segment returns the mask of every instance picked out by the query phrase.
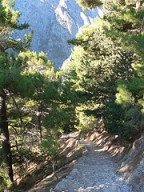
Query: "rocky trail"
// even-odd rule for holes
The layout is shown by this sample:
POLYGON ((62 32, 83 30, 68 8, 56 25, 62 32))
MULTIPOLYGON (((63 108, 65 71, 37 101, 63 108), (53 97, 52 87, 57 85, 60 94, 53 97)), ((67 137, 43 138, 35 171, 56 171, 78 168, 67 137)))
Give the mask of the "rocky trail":
POLYGON ((103 192, 132 192, 131 187, 126 184, 122 177, 118 175, 117 171, 117 167, 115 163, 114 163, 109 155, 105 152, 103 148, 97 147, 95 148, 92 143, 86 143, 84 144, 87 150, 85 154, 80 158, 73 168, 73 169, 68 176, 63 179, 62 181, 57 184, 55 188, 50 190, 52 192, 103 192))

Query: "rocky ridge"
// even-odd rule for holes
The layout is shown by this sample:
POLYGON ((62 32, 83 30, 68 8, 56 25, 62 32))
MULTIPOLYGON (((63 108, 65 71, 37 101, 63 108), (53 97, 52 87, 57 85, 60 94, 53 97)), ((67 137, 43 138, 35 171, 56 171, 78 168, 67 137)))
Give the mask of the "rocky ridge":
POLYGON ((60 67, 65 60, 70 56, 72 50, 72 46, 67 43, 68 40, 73 38, 82 26, 91 24, 94 18, 98 15, 96 10, 83 11, 76 2, 76 0, 20 0, 15 0, 15 9, 18 9, 22 14, 19 22, 26 22, 30 25, 28 30, 22 32, 18 31, 14 32, 16 37, 22 37, 25 33, 30 31, 34 31, 34 35, 31 46, 32 50, 38 51, 43 51, 47 53, 49 59, 53 61, 57 67, 60 67))

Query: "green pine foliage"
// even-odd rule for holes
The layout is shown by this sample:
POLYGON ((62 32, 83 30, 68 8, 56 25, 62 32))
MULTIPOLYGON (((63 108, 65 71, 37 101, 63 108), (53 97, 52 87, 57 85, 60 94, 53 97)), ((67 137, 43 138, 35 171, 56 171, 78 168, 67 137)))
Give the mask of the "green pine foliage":
MULTIPOLYGON (((72 42, 78 46, 73 54, 72 61, 69 63, 70 67, 70 71, 74 70, 76 72, 75 83, 74 85, 75 89, 81 91, 86 98, 84 102, 87 102, 84 104, 82 104, 84 111, 90 115, 90 110, 92 115, 99 118, 103 117, 104 121, 107 122, 108 115, 111 109, 110 104, 115 101, 115 96, 117 85, 116 81, 122 79, 127 79, 134 73, 130 64, 134 59, 132 55, 127 59, 127 54, 120 48, 122 47, 117 47, 114 43, 111 38, 107 38, 107 33, 106 35, 107 30, 111 30, 111 27, 108 22, 102 21, 101 19, 97 20, 95 24, 85 29, 84 29, 82 33, 78 35, 77 39, 72 42)), ((106 122, 106 130, 111 129, 106 122)))
POLYGON ((43 52, 37 53, 29 50, 29 46, 32 38, 32 33, 28 34, 22 39, 13 39, 11 35, 14 29, 21 30, 29 26, 25 23, 20 26, 19 21, 20 13, 13 9, 13 1, 5 0, 0 0, 0 132, 1 136, 0 145, 0 190, 7 190, 15 180, 15 175, 23 176, 26 172, 26 167, 21 167, 19 163, 26 158, 28 162, 32 159, 36 160, 38 154, 45 158, 50 157, 54 173, 55 171, 55 165, 59 157, 60 149, 59 136, 64 133, 68 133, 77 130, 81 132, 87 132, 99 127, 100 124, 104 125, 104 129, 111 134, 116 134, 130 141, 134 139, 144 130, 144 58, 143 54, 144 48, 144 28, 143 24, 144 16, 143 1, 134 1, 112 0, 106 1, 88 0, 78 0, 78 3, 85 8, 94 8, 99 5, 103 6, 104 17, 96 19, 93 24, 82 29, 77 35, 75 39, 68 41, 75 46, 71 59, 62 70, 56 70, 52 63, 43 52), (16 169, 19 172, 15 173, 16 169))
MULTIPOLYGON (((73 87, 77 90, 81 91, 85 97, 85 101, 81 103, 82 114, 83 112, 87 115, 94 115, 98 120, 102 118, 107 131, 111 133, 117 134, 128 139, 132 139, 143 130, 143 79, 144 81, 143 72, 143 13, 144 15, 142 1, 137 2, 133 1, 104 1, 103 4, 105 14, 103 19, 98 19, 90 26, 84 29, 77 35, 76 39, 68 41, 76 46, 69 64, 69 68, 68 73, 75 75, 72 78, 74 83, 73 87), (91 108, 89 104, 89 103, 91 103, 91 108)), ((89 1, 82 1, 84 6, 95 7, 95 2, 88 4, 84 4, 89 1)), ((77 119, 82 118, 81 115, 77 119)))
MULTIPOLYGON (((22 156, 25 159, 23 151, 27 151, 27 153, 32 153, 33 148, 40 148, 39 144, 42 140, 43 136, 49 135, 48 127, 43 125, 43 121, 46 116, 48 116, 50 108, 54 108, 53 105, 59 103, 59 92, 58 90, 60 82, 60 78, 51 61, 49 61, 44 53, 37 54, 28 50, 29 44, 30 46, 31 35, 26 35, 23 40, 12 39, 11 34, 14 29, 24 29, 28 24, 19 25, 18 19, 20 15, 18 12, 13 10, 8 1, 0 1, 0 8, 1 10, 0 15, 0 64, 0 100, 1 104, 0 113, 0 132, 3 139, 0 140, 0 144, 2 145, 2 155, 0 160, 1 177, 2 183, 1 187, 7 189, 11 183, 14 183, 15 175, 12 165, 18 159, 22 156)), ((57 117, 53 117, 53 124, 55 123, 54 120, 57 117)))
POLYGON ((78 4, 84 8, 84 9, 93 8, 102 4, 102 1, 100 0, 77 0, 78 4))

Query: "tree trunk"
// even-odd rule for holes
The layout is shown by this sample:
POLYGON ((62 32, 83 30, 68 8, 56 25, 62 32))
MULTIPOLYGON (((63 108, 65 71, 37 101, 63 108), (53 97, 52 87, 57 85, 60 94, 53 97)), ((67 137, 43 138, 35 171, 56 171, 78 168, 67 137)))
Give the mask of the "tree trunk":
POLYGON ((52 167, 54 176, 55 176, 58 182, 59 178, 56 172, 55 167, 56 163, 55 160, 50 161, 52 162, 52 167))
POLYGON ((141 3, 140 0, 137 0, 136 5, 136 10, 137 10, 141 7, 141 3))
POLYGON ((37 118, 38 128, 40 136, 39 138, 40 140, 40 144, 42 141, 42 136, 43 138, 42 134, 42 130, 41 119, 41 109, 40 105, 38 105, 37 118))
POLYGON ((10 142, 9 136, 8 123, 7 117, 6 100, 6 95, 4 91, 3 91, 1 92, 0 93, 0 127, 2 138, 2 145, 4 160, 6 166, 7 172, 8 170, 8 175, 12 183, 14 181, 13 176, 12 160, 12 156, 10 142))

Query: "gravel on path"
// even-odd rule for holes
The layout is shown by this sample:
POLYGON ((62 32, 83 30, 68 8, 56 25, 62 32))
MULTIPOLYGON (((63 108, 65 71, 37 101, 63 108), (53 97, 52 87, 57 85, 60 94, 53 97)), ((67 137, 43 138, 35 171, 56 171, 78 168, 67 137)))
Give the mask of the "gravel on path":
POLYGON ((102 149, 98 149, 94 150, 94 149, 87 152, 80 158, 69 175, 60 182, 58 183, 54 189, 51 189, 51 192, 130 192, 132 191, 130 186, 128 186, 122 178, 122 177, 117 174, 116 164, 112 161, 111 157, 102 149))

